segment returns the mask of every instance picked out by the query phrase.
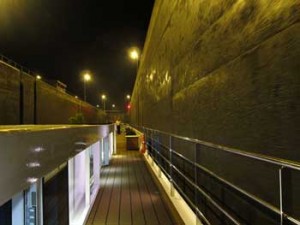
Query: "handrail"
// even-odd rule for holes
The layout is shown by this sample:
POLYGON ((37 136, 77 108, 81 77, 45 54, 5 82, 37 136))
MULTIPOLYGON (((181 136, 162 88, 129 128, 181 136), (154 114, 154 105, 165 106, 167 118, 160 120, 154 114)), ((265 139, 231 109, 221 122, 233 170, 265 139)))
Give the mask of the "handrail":
POLYGON ((29 69, 17 63, 13 60, 1 54, 0 55, 0 60, 11 66, 21 70, 31 75, 34 75, 35 73, 29 69))
MULTIPOLYGON (((172 165, 172 168, 176 170, 177 172, 178 173, 183 177, 195 188, 201 192, 206 199, 207 199, 217 208, 233 222, 234 224, 239 225, 241 224, 226 211, 215 201, 207 194, 206 195, 205 191, 196 185, 177 168, 176 166, 172 165)), ((193 203, 192 205, 194 205, 193 203)))
POLYGON ((263 200, 259 198, 258 198, 251 194, 243 190, 230 182, 227 181, 222 178, 206 168, 202 166, 197 163, 193 162, 181 154, 178 153, 173 151, 174 154, 183 159, 189 163, 195 166, 221 182, 222 182, 230 187, 235 190, 239 192, 244 195, 253 200, 272 211, 275 213, 279 214, 280 212, 277 208, 263 200))
MULTIPOLYGON (((194 208, 197 208, 191 201, 180 187, 175 183, 172 184, 176 187, 177 187, 177 188, 181 194, 181 196, 182 194, 185 198, 189 203, 189 204, 193 205, 194 208)), ((203 218, 207 225, 210 225, 210 223, 205 216, 201 213, 201 218, 203 218)))
POLYGON ((279 159, 281 158, 271 157, 266 155, 255 153, 248 152, 240 150, 233 148, 231 148, 216 144, 204 141, 197 139, 185 137, 170 133, 149 128, 142 127, 145 129, 151 130, 157 132, 183 140, 203 145, 208 147, 212 147, 214 149, 222 150, 230 153, 250 158, 265 162, 267 162, 278 166, 282 166, 288 168, 300 171, 300 163, 294 161, 279 159))
MULTIPOLYGON (((283 220, 286 219, 295 224, 300 225, 300 221, 285 213, 282 205, 283 201, 282 192, 282 175, 283 177, 282 170, 285 168, 292 169, 300 172, 300 164, 297 162, 290 161, 255 153, 247 152, 232 148, 230 148, 203 141, 196 139, 184 137, 177 135, 153 129, 143 127, 143 130, 149 132, 145 134, 149 134, 149 139, 160 146, 168 149, 170 156, 170 161, 161 154, 158 149, 152 146, 154 152, 161 156, 163 160, 167 162, 170 166, 170 173, 168 177, 170 177, 170 181, 173 182, 172 177, 172 170, 174 170, 181 176, 197 190, 230 220, 236 224, 240 224, 233 217, 216 202, 203 190, 195 183, 175 166, 172 163, 172 154, 175 154, 186 162, 199 169, 222 183, 227 186, 236 191, 243 196, 247 197, 250 200, 255 202, 266 209, 280 216, 280 224, 283 224, 283 220), (219 150, 231 153, 237 155, 267 163, 274 165, 278 167, 279 175, 279 194, 280 206, 279 208, 261 199, 242 189, 228 181, 222 178, 213 172, 204 167, 172 149, 171 142, 170 142, 168 147, 154 137, 159 137, 160 134, 166 135, 171 141, 173 138, 194 143, 212 148, 212 150, 219 150)), ((197 212, 197 208, 190 199, 187 199, 192 206, 197 212)), ((173 183, 182 192, 183 192, 177 184, 173 183)), ((162 169, 162 164, 158 166, 162 169)), ((156 156, 152 154, 154 158, 156 156)), ((165 170, 162 171, 166 172, 165 170)))
MULTIPOLYGON (((280 212, 277 208, 263 200, 254 196, 246 191, 243 190, 230 182, 227 181, 223 179, 211 171, 204 167, 192 161, 186 157, 179 153, 173 150, 171 150, 173 153, 184 160, 200 169, 216 179, 224 183, 233 189, 237 191, 267 208, 275 213, 280 214, 280 212)), ((162 145, 165 147, 168 147, 164 145, 162 145)), ((156 140, 153 141, 157 142, 156 140)), ((293 217, 292 220, 294 220, 293 217)), ((186 176, 185 177, 188 179, 186 176)), ((186 140, 185 138, 184 140, 186 140)))

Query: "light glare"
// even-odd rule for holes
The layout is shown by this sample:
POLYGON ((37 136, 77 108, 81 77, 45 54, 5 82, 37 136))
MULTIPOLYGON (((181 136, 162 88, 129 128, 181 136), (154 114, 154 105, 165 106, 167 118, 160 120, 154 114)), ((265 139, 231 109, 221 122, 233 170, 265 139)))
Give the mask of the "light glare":
POLYGON ((41 166, 39 162, 30 162, 25 165, 30 168, 40 167, 41 166))
POLYGON ((42 147, 37 147, 33 149, 33 151, 38 153, 43 151, 46 150, 42 147))
POLYGON ((86 81, 90 81, 91 79, 91 75, 89 73, 85 73, 87 74, 84 74, 84 80, 86 81))
POLYGON ((27 180, 27 182, 32 184, 37 182, 38 178, 34 177, 28 177, 27 180))
POLYGON ((129 57, 133 60, 138 60, 139 58, 139 49, 135 47, 133 47, 129 49, 128 52, 129 57))

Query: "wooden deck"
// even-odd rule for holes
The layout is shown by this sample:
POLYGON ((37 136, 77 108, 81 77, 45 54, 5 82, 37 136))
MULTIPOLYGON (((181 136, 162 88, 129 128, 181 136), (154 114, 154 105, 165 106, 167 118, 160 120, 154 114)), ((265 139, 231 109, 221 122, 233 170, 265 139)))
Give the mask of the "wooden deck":
POLYGON ((125 148, 125 135, 118 135, 117 140, 118 154, 114 156, 109 166, 103 168, 100 177, 100 189, 94 205, 90 213, 87 224, 90 225, 129 225, 133 224, 140 225, 147 224, 152 225, 156 225, 160 224, 165 225, 178 224, 170 212, 171 212, 163 200, 158 188, 149 172, 141 155, 138 151, 127 151, 125 148))

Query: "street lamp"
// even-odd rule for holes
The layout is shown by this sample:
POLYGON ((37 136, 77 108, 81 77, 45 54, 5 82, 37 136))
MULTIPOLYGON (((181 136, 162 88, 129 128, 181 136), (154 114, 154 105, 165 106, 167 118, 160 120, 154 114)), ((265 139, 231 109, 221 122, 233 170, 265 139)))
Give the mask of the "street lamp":
POLYGON ((137 47, 133 47, 128 50, 128 54, 131 60, 132 59, 134 61, 138 62, 137 63, 137 65, 140 57, 140 52, 138 48, 137 47))
POLYGON ((114 109, 115 108, 115 104, 112 104, 112 108, 114 109))
POLYGON ((84 101, 86 101, 86 82, 90 81, 91 79, 91 75, 89 73, 85 73, 83 76, 84 86, 84 101))
POLYGON ((34 85, 34 104, 33 121, 34 124, 37 124, 37 82, 43 78, 39 75, 37 75, 35 76, 34 85))
POLYGON ((130 58, 134 60, 138 60, 139 58, 139 53, 137 49, 132 49, 131 51, 130 49, 129 56, 130 58))
MULTIPOLYGON (((134 61, 136 61, 136 73, 138 74, 139 65, 140 53, 139 49, 135 47, 133 47, 129 49, 128 52, 129 57, 134 61)), ((137 121, 140 126, 139 122, 140 106, 139 107, 140 100, 139 102, 140 98, 139 96, 138 96, 136 104, 137 105, 136 109, 137 107, 137 114, 136 112, 137 117, 137 121)), ((131 107, 130 103, 128 103, 127 107, 128 113, 131 107)))
POLYGON ((104 94, 102 94, 101 99, 102 99, 103 109, 105 112, 105 107, 106 95, 104 94))
POLYGON ((131 96, 129 94, 126 96, 127 100, 130 100, 131 96))

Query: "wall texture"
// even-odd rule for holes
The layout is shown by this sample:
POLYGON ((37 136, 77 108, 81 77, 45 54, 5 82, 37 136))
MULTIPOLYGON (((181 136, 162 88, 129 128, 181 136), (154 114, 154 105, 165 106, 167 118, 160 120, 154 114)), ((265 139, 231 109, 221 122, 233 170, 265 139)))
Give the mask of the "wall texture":
MULTIPOLYGON (((229 147, 300 162, 299 146, 300 126, 300 0, 156 0, 140 64, 132 98, 132 106, 130 114, 132 124, 148 127, 229 147)), ((195 161, 227 181, 279 209, 280 208, 279 193, 278 168, 206 147, 182 146, 172 142, 172 148, 195 161)), ((279 224, 279 217, 254 204, 206 174, 198 171, 197 175, 198 185, 205 190, 243 224, 257 224, 272 225, 279 224)), ((299 191, 300 175, 287 170, 284 176, 284 212, 300 220, 300 212, 299 191)), ((212 224, 232 224, 204 198, 197 199, 199 207, 212 224)), ((188 187, 189 183, 184 183, 182 187, 188 187)))
POLYGON ((86 123, 101 123, 106 122, 104 113, 97 109, 97 108, 70 95, 57 89, 57 88, 46 83, 42 80, 37 80, 36 85, 34 77, 0 60, 0 125, 27 124, 34 124, 34 116, 35 102, 36 104, 36 124, 69 124, 69 118, 81 111, 84 115, 86 123), (35 97, 35 85, 36 87, 36 99, 35 97))
POLYGON ((300 109, 299 105, 300 91, 300 22, 300 0, 278 0, 274 1, 254 0, 224 0, 210 1, 188 0, 161 1, 157 0, 154 9, 133 95, 131 117, 134 123, 178 134, 245 150, 259 152, 270 155, 296 160, 300 160, 300 156, 297 151, 299 147, 300 125, 300 109))
POLYGON ((19 101, 20 97, 19 93, 20 81, 19 83, 20 78, 20 74, 18 70, 11 66, 0 61, 0 121, 4 124, 18 124, 19 122, 20 117, 19 110, 19 101))

